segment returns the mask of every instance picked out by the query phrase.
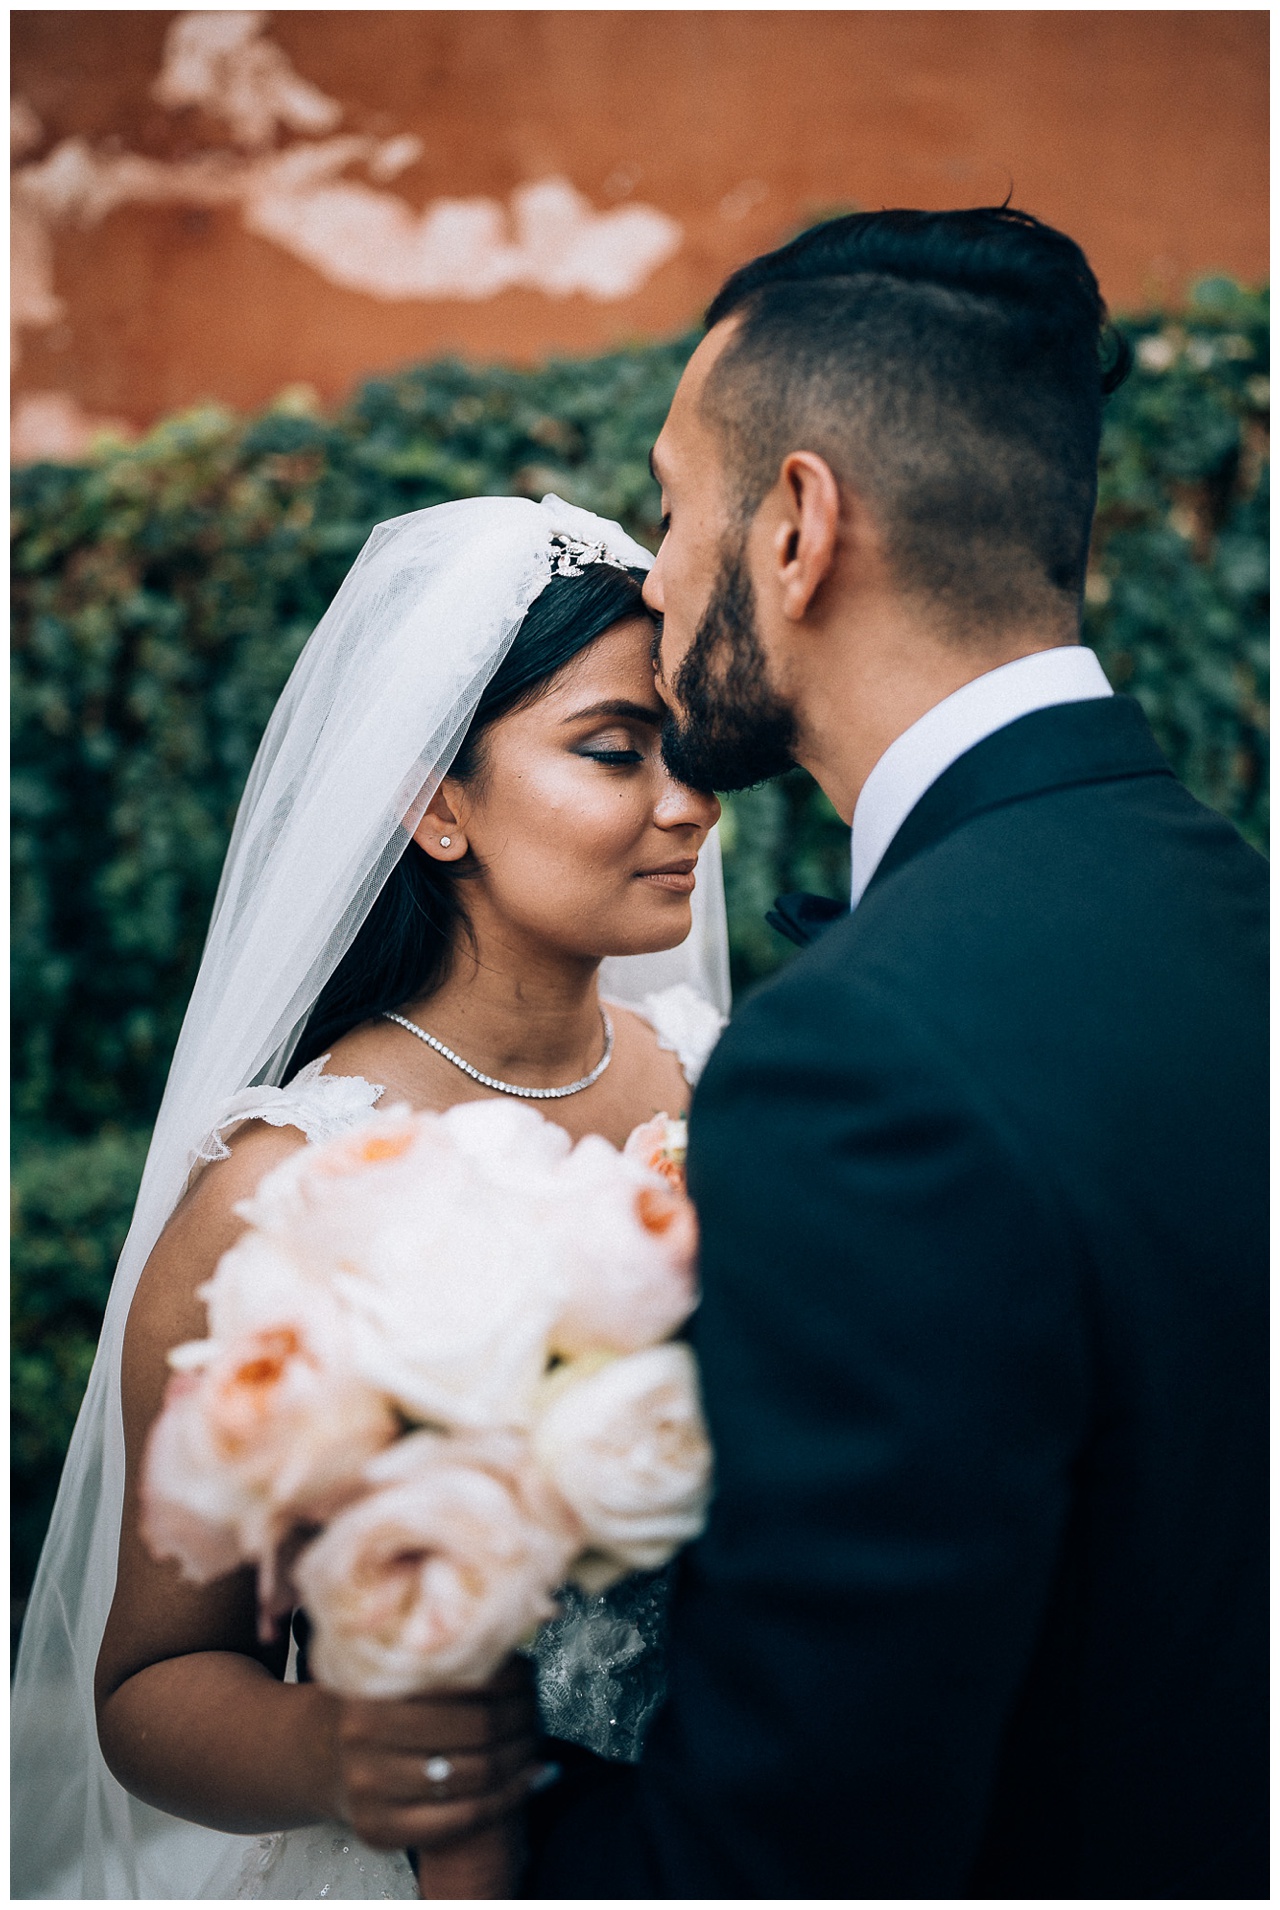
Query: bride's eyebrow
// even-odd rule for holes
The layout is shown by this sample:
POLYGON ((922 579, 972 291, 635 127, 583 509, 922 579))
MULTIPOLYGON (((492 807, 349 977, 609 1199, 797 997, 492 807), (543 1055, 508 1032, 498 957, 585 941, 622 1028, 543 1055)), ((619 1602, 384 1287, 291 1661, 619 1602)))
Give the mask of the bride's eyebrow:
POLYGON ((609 717, 634 720, 656 728, 662 724, 665 716, 665 708, 643 705, 629 700, 620 699, 602 701, 574 712, 562 720, 565 724, 577 722, 590 718, 609 717))

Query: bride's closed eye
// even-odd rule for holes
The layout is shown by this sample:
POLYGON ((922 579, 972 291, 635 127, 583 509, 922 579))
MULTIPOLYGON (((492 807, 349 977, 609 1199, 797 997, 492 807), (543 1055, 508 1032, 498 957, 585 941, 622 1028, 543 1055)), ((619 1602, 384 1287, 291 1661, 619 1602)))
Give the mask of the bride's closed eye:
POLYGON ((636 768, 645 762, 655 744, 661 720, 660 713, 623 700, 617 705, 578 713, 577 721, 593 716, 613 718, 605 726, 579 735, 572 745, 575 753, 614 769, 636 768))
POLYGON ((644 752, 630 745, 620 747, 596 745, 589 745, 579 750, 579 754, 608 766, 633 766, 643 763, 645 756, 644 752))

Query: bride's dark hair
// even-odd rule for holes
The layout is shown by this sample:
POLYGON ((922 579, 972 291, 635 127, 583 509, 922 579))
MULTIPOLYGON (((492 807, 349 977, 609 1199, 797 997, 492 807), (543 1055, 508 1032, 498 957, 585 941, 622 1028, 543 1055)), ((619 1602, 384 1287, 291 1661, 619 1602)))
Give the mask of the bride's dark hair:
MULTIPOLYGON (((443 982, 457 939, 469 931, 461 884, 481 871, 472 854, 453 863, 439 862, 410 840, 345 956, 325 985, 304 1028, 290 1065, 292 1072, 323 1054, 344 1034, 383 1011, 429 994, 443 982)), ((448 775, 464 783, 483 771, 485 731, 499 718, 534 701, 557 672, 579 652, 620 621, 649 614, 640 595, 644 572, 592 563, 577 576, 554 576, 530 607, 507 654, 486 689, 448 775)))

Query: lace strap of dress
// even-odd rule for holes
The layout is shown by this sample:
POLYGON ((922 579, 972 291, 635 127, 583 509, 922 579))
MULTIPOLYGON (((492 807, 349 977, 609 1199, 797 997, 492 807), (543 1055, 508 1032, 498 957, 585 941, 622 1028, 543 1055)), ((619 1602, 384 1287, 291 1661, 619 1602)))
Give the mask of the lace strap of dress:
POLYGON ((635 1008, 654 1028, 660 1047, 676 1053, 689 1087, 695 1086, 727 1022, 716 1008, 689 984, 682 982, 645 997, 635 1008))
POLYGON ((328 1075, 321 1073, 330 1056, 322 1056, 301 1070, 284 1087, 258 1086, 243 1090, 228 1101, 195 1155, 197 1165, 229 1158, 228 1136, 244 1123, 260 1120, 277 1127, 295 1126, 311 1142, 325 1141, 351 1129, 364 1120, 383 1094, 383 1088, 358 1076, 328 1075))

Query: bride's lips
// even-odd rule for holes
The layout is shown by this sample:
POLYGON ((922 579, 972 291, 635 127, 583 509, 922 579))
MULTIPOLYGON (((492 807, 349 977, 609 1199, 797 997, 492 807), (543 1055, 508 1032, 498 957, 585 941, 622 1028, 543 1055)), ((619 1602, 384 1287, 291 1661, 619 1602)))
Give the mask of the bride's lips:
POLYGON ((652 870, 637 872, 637 879, 677 894, 686 895, 692 893, 696 885, 696 856, 672 861, 652 870))

